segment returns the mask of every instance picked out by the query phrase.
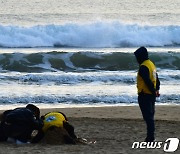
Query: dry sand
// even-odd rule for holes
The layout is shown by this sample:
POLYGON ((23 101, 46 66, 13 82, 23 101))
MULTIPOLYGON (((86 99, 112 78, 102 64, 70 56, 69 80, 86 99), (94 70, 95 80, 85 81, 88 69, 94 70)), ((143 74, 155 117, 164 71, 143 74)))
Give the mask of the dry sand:
MULTIPOLYGON (((28 153, 59 154, 57 153, 64 154, 103 154, 139 154, 149 153, 158 154, 164 153, 163 148, 157 149, 133 149, 131 148, 134 141, 144 141, 146 133, 146 126, 143 120, 138 106, 123 106, 119 107, 98 107, 76 108, 67 108, 41 109, 41 115, 50 111, 60 111, 65 113, 68 118, 70 123, 74 125, 76 134, 80 137, 85 138, 89 140, 97 140, 96 144, 86 145, 59 145, 39 144, 18 145, 7 143, 0 143, 0 154, 15 154, 28 153)), ((164 141, 169 138, 175 137, 180 139, 180 106, 156 106, 156 141, 164 141)), ((178 149, 175 153, 180 153, 180 145, 178 149)))

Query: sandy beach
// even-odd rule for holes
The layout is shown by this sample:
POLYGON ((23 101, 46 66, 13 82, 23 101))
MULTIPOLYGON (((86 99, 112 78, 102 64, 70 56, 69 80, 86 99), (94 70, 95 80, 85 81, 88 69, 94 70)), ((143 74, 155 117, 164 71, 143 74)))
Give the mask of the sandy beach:
MULTIPOLYGON (((146 133, 146 127, 141 115, 140 111, 138 106, 119 106, 117 107, 94 107, 72 108, 61 108, 41 109, 41 113, 42 115, 50 111, 60 111, 65 113, 68 118, 70 123, 75 127, 75 132, 77 136, 85 138, 89 140, 96 140, 96 144, 86 145, 59 145, 39 144, 18 145, 7 143, 0 143, 0 154, 33 153, 58 154, 56 153, 67 154, 67 153, 74 154, 81 154, 85 153, 92 154, 96 153, 99 154, 103 153, 112 154, 123 154, 138 153, 136 154, 153 153, 159 154, 164 153, 162 146, 160 149, 132 149, 133 142, 138 141, 140 142, 144 140, 146 133)), ((169 138, 180 138, 180 130, 179 132, 180 124, 180 106, 156 106, 156 141, 162 141, 163 143, 169 138)), ((175 153, 180 153, 180 147, 178 149, 175 153)))

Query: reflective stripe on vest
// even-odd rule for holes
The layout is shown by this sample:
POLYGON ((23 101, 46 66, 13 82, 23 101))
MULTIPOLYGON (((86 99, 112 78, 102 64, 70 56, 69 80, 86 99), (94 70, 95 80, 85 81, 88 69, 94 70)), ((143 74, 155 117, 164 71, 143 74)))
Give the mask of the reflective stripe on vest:
POLYGON ((43 131, 44 132, 46 132, 50 127, 54 126, 59 127, 63 127, 63 121, 67 121, 66 120, 63 114, 62 114, 58 112, 51 112, 47 114, 46 113, 44 121, 42 122, 44 122, 43 131))
MULTIPOLYGON (((145 60, 141 65, 141 66, 143 65, 147 67, 149 71, 149 77, 153 84, 154 84, 154 88, 156 88, 156 68, 154 64, 149 60, 145 60)), ((139 74, 138 72, 137 77, 137 87, 138 93, 142 93, 141 92, 148 94, 152 94, 152 93, 147 86, 142 78, 139 74)))

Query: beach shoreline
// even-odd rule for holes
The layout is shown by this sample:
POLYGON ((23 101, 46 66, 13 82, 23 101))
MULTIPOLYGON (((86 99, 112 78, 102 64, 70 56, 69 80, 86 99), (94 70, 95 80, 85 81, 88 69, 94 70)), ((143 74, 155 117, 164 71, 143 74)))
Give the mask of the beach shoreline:
MULTIPOLYGON (((106 153, 110 154, 119 153, 139 153, 158 153, 164 153, 163 148, 159 149, 132 149, 133 142, 138 141, 143 141, 146 134, 146 127, 144 122, 140 111, 138 106, 110 106, 108 107, 89 107, 67 108, 41 108, 41 115, 51 111, 59 111, 65 113, 70 122, 75 128, 75 133, 80 137, 85 138, 89 140, 96 140, 96 144, 90 145, 44 145, 40 144, 30 145, 22 145, 20 146, 12 144, 6 143, 0 143, 0 153, 53 153, 51 154, 60 153, 74 153, 106 153)), ((156 131, 157 141, 164 141, 169 138, 174 137, 179 138, 180 134, 179 129, 180 123, 180 119, 179 115, 180 111, 180 106, 176 105, 168 106, 161 106, 157 105, 156 108, 156 114, 155 118, 156 124, 156 131)), ((178 148, 177 153, 180 152, 178 148)))
MULTIPOLYGON (((67 117, 80 118, 84 117, 93 118, 111 118, 130 119, 142 119, 142 117, 140 109, 138 105, 130 106, 131 105, 123 106, 80 106, 58 107, 60 106, 52 107, 54 106, 49 107, 45 106, 45 107, 37 105, 40 109, 41 115, 43 115, 47 113, 52 111, 56 111, 63 112, 67 117)), ((180 105, 156 105, 155 110, 155 119, 158 120, 176 121, 180 121, 180 116, 179 118, 180 110, 180 105)), ((24 106, 20 105, 22 106, 16 106, 13 108, 19 107, 25 107, 25 104, 24 106)), ((5 108, 4 110, 3 108, 0 112, 1 113, 5 111, 5 108)), ((13 109, 12 105, 9 109, 12 109, 13 109)), ((7 111, 8 109, 9 108, 6 108, 7 111)))
MULTIPOLYGON (((60 108, 41 108, 41 113, 42 115, 48 112, 53 111, 59 111, 64 112, 67 116, 68 117, 74 117, 79 118, 83 117, 96 118, 111 118, 130 119, 142 119, 141 110, 140 112, 139 106, 105 106, 99 107, 101 106, 95 107, 86 107, 60 108)), ((179 118, 180 110, 180 106, 178 105, 156 105, 156 109, 155 118, 157 120, 179 121, 180 121, 180 116, 179 118)))

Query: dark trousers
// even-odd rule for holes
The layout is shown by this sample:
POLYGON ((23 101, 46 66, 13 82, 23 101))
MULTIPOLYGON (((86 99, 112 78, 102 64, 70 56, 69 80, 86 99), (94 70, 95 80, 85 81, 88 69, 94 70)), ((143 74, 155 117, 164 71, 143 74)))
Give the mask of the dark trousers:
POLYGON ((143 116, 144 121, 145 120, 147 127, 147 136, 146 140, 149 141, 153 141, 154 139, 155 125, 154 121, 155 107, 155 100, 156 100, 155 96, 148 94, 139 94, 138 98, 138 102, 143 116))
POLYGON ((12 138, 20 140, 22 142, 27 142, 31 137, 32 130, 28 125, 20 124, 10 124, 8 125, 4 123, 2 123, 0 127, 1 133, 0 132, 0 137, 2 137, 1 141, 5 141, 8 137, 12 137, 12 138))
POLYGON ((3 125, 4 124, 0 123, 0 142, 2 142, 6 141, 8 137, 6 135, 3 130, 3 125))

